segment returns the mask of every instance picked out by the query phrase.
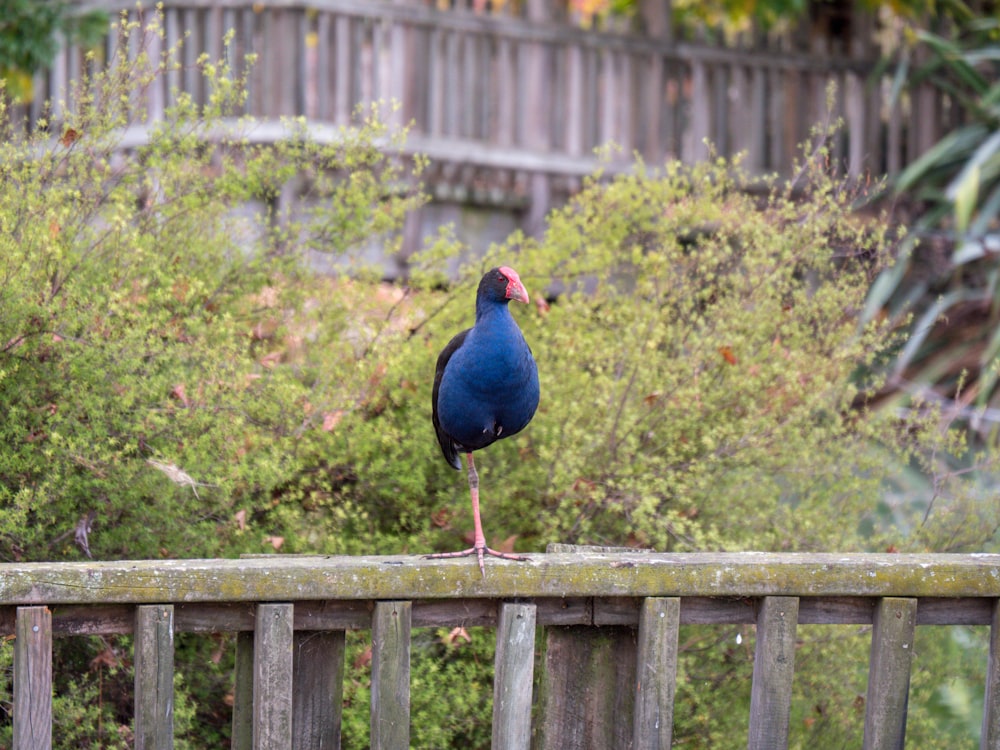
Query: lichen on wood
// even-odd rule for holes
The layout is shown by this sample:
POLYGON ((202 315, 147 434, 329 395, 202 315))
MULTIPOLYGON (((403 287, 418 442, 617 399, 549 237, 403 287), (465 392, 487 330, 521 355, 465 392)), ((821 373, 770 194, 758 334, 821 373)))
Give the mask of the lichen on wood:
POLYGON ((484 579, 468 560, 431 560, 414 556, 317 557, 309 556, 275 556, 228 560, 188 560, 57 563, 11 563, 0 565, 0 605, 49 604, 114 604, 228 602, 544 597, 743 596, 826 596, 983 597, 1000 596, 1000 554, 952 555, 753 553, 582 553, 530 554, 525 562, 491 561, 484 579))

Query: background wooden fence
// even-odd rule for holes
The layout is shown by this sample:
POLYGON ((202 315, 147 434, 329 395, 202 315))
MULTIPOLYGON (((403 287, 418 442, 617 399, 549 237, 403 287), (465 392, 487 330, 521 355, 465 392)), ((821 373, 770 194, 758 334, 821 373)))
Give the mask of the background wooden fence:
MULTIPOLYGON (((789 174, 799 148, 816 124, 842 117, 844 126, 833 143, 832 164, 853 177, 896 171, 941 137, 945 108, 931 91, 888 105, 889 77, 875 77, 874 17, 865 10, 854 9, 849 39, 793 31, 784 35, 746 34, 728 45, 680 40, 671 30, 668 10, 647 23, 646 34, 585 30, 553 19, 548 0, 527 0, 522 18, 473 13, 462 2, 446 12, 425 0, 166 0, 163 5, 166 40, 148 40, 154 56, 184 38, 183 65, 145 93, 137 117, 158 118, 175 87, 202 102, 207 95, 196 61, 203 52, 215 59, 228 53, 238 71, 247 52, 259 56, 250 73, 246 112, 267 121, 296 114, 318 123, 349 125, 359 106, 393 100, 399 107, 384 110, 390 122, 413 125, 407 148, 432 158, 426 181, 439 200, 516 210, 529 232, 537 231, 547 210, 573 190, 596 165, 594 149, 612 142, 622 147, 613 168, 624 167, 636 153, 653 166, 674 157, 691 163, 708 155, 707 138, 722 156, 746 151, 749 171, 789 174), (227 53, 222 38, 230 28, 236 35, 227 53), (829 83, 836 84, 834 100, 828 100, 829 83)), ((38 75, 28 120, 38 120, 51 100, 56 121, 66 84, 110 56, 117 40, 111 33, 100 56, 88 63, 83 50, 71 47, 61 51, 51 70, 38 75)), ((138 16, 134 3, 122 0, 89 0, 80 4, 138 16)), ((431 226, 442 223, 437 215, 428 217, 431 226)))
POLYGON ((52 709, 51 638, 116 632, 135 634, 135 732, 137 749, 172 746, 173 633, 238 631, 233 746, 237 748, 327 748, 339 746, 345 629, 370 629, 372 641, 371 747, 408 747, 410 635, 413 627, 486 625, 497 629, 493 717, 494 748, 666 748, 670 747, 680 624, 756 624, 755 651, 747 747, 771 750, 787 747, 798 626, 818 624, 871 624, 871 651, 864 717, 864 748, 903 748, 915 627, 923 625, 979 625, 991 627, 981 748, 996 748, 1000 738, 1000 555, 669 554, 580 551, 538 554, 521 563, 491 561, 483 578, 471 560, 429 560, 412 557, 263 557, 235 560, 142 561, 0 565, 0 630, 15 637, 13 713, 16 749, 51 747, 52 709), (543 694, 532 726, 533 675, 539 663, 543 694), (535 658, 535 628, 546 627, 545 653, 535 658), (593 682, 580 679, 586 666, 593 682))

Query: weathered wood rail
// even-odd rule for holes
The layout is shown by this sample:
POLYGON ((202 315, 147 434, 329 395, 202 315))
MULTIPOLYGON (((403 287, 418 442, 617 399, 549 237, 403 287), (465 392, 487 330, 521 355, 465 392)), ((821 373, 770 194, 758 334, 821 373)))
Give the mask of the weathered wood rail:
MULTIPOLYGON (((930 90, 888 106, 889 78, 872 79, 878 55, 874 43, 874 16, 857 8, 849 41, 795 32, 780 39, 749 33, 730 46, 677 39, 669 24, 669 3, 644 3, 659 10, 644 34, 587 30, 554 19, 547 0, 529 0, 524 18, 453 9, 442 13, 425 0, 166 0, 162 3, 165 38, 148 40, 153 58, 185 38, 180 66, 137 98, 137 117, 158 119, 176 89, 203 103, 209 94, 196 64, 202 52, 215 60, 227 53, 222 40, 228 29, 235 33, 228 53, 237 72, 247 52, 259 57, 250 72, 245 111, 270 128, 282 116, 302 116, 315 124, 350 125, 357 109, 379 101, 399 103, 384 115, 395 124, 412 124, 407 148, 431 158, 424 179, 439 202, 492 206, 520 213, 524 229, 536 233, 545 214, 599 165, 593 150, 613 142, 622 148, 611 169, 625 167, 636 153, 653 166, 675 157, 689 163, 706 158, 709 141, 723 157, 745 151, 748 171, 790 175, 798 150, 816 124, 842 118, 844 126, 832 144, 831 164, 851 177, 896 172, 934 143, 944 131, 944 103, 930 90), (832 103, 828 97, 829 83, 837 85, 832 103)), ((88 62, 84 50, 71 46, 61 51, 51 69, 35 76, 35 100, 27 110, 29 124, 47 115, 58 123, 65 86, 114 53, 117 38, 110 34, 98 59, 88 62)), ((86 0, 80 4, 139 17, 134 1, 86 0)), ((130 55, 143 46, 132 40, 130 55)))
POLYGON ((673 554, 582 552, 532 555, 522 563, 491 561, 484 579, 468 560, 429 560, 413 557, 263 557, 234 560, 142 561, 0 565, 0 627, 16 637, 13 706, 16 749, 51 747, 52 707, 51 647, 53 637, 106 633, 135 633, 135 747, 172 747, 172 688, 174 632, 238 632, 233 748, 326 748, 339 746, 340 708, 346 629, 371 629, 372 645, 371 747, 408 747, 410 628, 483 624, 497 629, 492 746, 499 748, 527 748, 532 740, 532 692, 536 626, 548 627, 544 669, 544 722, 559 721, 558 739, 535 727, 535 747, 670 747, 680 624, 755 624, 757 629, 747 747, 771 750, 787 747, 797 627, 815 624, 871 624, 872 632, 863 748, 903 748, 915 627, 923 625, 981 625, 991 627, 981 748, 1000 747, 1000 555, 673 554), (580 679, 566 663, 601 651, 618 662, 616 684, 605 687, 617 723, 600 735, 573 710, 580 679), (606 634, 629 634, 607 646, 606 634))

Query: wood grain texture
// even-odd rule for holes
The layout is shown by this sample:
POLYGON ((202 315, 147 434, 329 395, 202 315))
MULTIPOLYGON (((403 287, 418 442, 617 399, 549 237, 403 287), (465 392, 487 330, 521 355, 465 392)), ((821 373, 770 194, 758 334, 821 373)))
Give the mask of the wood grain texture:
POLYGON ((637 648, 635 628, 620 626, 596 627, 571 626, 546 628, 545 652, 540 701, 541 713, 536 730, 538 735, 535 746, 541 750, 625 749, 631 746, 632 738, 635 692, 637 648))
POLYGON ((372 670, 370 736, 371 750, 395 750, 409 747, 411 602, 407 601, 378 601, 372 617, 372 670))
POLYGON ((173 716, 174 636, 174 605, 162 605, 142 605, 136 608, 135 617, 134 661, 135 750, 170 750, 173 746, 173 716))
POLYGON ((989 652, 986 675, 984 706, 982 721, 980 746, 981 750, 989 750, 1000 747, 1000 599, 992 601, 992 615, 989 645, 989 652))
POLYGON ((258 605, 254 635, 253 714, 253 750, 286 750, 291 747, 292 729, 293 605, 286 603, 265 603, 258 605))
POLYGON ((501 605, 496 647, 493 707, 492 746, 493 750, 529 750, 531 738, 531 715, 536 617, 536 608, 535 604, 506 602, 501 605))
POLYGON ((48 750, 52 745, 52 636, 50 611, 45 606, 18 607, 16 618, 16 635, 14 655, 13 716, 13 746, 15 750, 48 750))
POLYGON ((465 559, 433 560, 412 556, 338 557, 284 556, 222 560, 173 560, 65 563, 7 563, 0 565, 0 605, 216 602, 505 598, 515 591, 519 597, 637 597, 654 596, 747 597, 774 596, 827 597, 915 597, 960 598, 1000 597, 1000 555, 743 553, 581 553, 527 554, 526 562, 491 561, 485 579, 465 559))
POLYGON ((678 652, 678 641, 680 617, 680 598, 650 598, 643 600, 639 619, 635 709, 633 731, 633 750, 667 750, 671 747, 678 652))
POLYGON ((234 673, 234 698, 232 722, 231 750, 253 750, 253 692, 254 670, 254 644, 255 636, 252 630, 237 633, 234 673))
POLYGON ((795 597, 765 597, 758 612, 753 677, 751 696, 748 750, 780 750, 788 747, 788 737, 799 600, 795 597))
POLYGON ((343 630, 324 632, 297 631, 294 636, 293 681, 293 747, 297 750, 333 750, 340 747, 345 650, 345 634, 343 630))
POLYGON ((917 604, 915 599, 888 597, 880 600, 875 608, 865 718, 863 750, 900 750, 904 745, 911 663, 912 663, 917 604))

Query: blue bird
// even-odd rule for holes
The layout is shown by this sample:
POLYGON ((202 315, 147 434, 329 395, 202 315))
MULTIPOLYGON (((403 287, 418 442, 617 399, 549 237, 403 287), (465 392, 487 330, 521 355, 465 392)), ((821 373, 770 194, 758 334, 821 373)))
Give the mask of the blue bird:
POLYGON ((517 273, 510 267, 491 268, 482 278, 477 290, 475 325, 452 338, 438 357, 432 393, 432 418, 439 444, 446 460, 456 471, 461 469, 460 453, 466 454, 474 523, 474 547, 458 552, 429 555, 438 558, 477 555, 481 572, 485 577, 484 554, 518 561, 526 558, 490 549, 486 544, 479 511, 479 484, 472 453, 519 432, 530 422, 538 405, 540 392, 537 368, 531 351, 509 310, 508 303, 512 300, 528 303, 528 294, 517 273))

